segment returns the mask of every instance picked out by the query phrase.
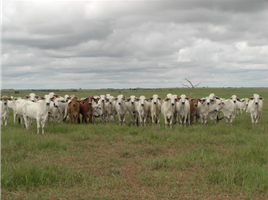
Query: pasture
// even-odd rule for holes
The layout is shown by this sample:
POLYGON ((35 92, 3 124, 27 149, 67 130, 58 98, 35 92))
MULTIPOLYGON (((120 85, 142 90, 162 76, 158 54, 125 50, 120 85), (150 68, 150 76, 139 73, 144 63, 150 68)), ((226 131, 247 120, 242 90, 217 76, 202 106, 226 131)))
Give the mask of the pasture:
MULTIPOLYGON (((264 106, 261 119, 257 125, 251 125, 250 115, 245 113, 237 115, 232 125, 226 123, 222 120, 216 124, 210 120, 208 125, 195 124, 191 126, 174 125, 172 129, 164 126, 163 115, 160 127, 149 125, 145 127, 129 126, 130 121, 127 115, 126 126, 119 126, 118 122, 100 123, 97 118, 94 124, 71 124, 67 121, 58 125, 50 123, 45 125, 45 134, 36 134, 36 125, 35 121, 28 132, 21 124, 13 124, 12 110, 9 114, 9 119, 7 127, 1 126, 1 199, 138 199, 268 199, 268 88, 195 88, 192 96, 206 97, 211 93, 223 98, 230 98, 234 93, 240 98, 250 97, 254 93, 260 94, 264 99, 264 106)), ((173 89, 123 90, 118 91, 100 90, 94 90, 60 91, 55 93, 59 95, 72 94, 80 98, 92 95, 110 94, 116 96, 121 93, 127 97, 131 95, 151 97, 155 93, 164 98, 169 93, 189 96, 191 89, 171 88, 173 89)), ((1 95, 24 96, 33 91, 20 90, 20 94, 15 94, 11 91, 2 91, 1 95)), ((42 96, 49 92, 42 92, 34 91, 38 95, 42 96)))

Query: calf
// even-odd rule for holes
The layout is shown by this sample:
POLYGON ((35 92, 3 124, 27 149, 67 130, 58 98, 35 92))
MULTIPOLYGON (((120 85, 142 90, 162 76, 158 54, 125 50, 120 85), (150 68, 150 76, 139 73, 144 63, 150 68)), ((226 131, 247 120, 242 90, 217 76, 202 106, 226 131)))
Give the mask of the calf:
POLYGON ((146 125, 146 120, 150 117, 150 113, 151 105, 148 101, 145 96, 141 96, 135 100, 139 101, 138 102, 137 106, 137 110, 139 115, 140 122, 140 126, 142 126, 142 123, 145 127, 146 125))
POLYGON ((127 98, 126 106, 127 104, 127 109, 129 113, 131 122, 131 124, 132 126, 134 122, 135 126, 137 126, 138 120, 138 113, 137 106, 138 104, 137 99, 133 94, 128 100, 127 98))
POLYGON ((248 106, 246 112, 247 114, 248 112, 251 116, 252 125, 253 123, 257 124, 261 117, 263 105, 263 102, 264 98, 260 97, 261 96, 257 94, 253 94, 251 98, 249 98, 249 101, 248 106))
MULTIPOLYGON (((82 101, 80 101, 80 112, 82 115, 82 122, 85 121, 83 122, 87 123, 87 118, 89 118, 89 123, 92 123, 93 112, 92 101, 94 101, 95 99, 94 100, 93 96, 89 95, 87 98, 82 101)), ((96 100, 97 101, 97 98, 96 100)))
POLYGON ((180 125, 181 124, 186 125, 187 120, 188 118, 188 123, 190 126, 190 105, 189 101, 190 99, 188 96, 187 98, 185 94, 182 94, 179 98, 178 96, 178 100, 176 104, 176 109, 178 116, 180 125))
POLYGON ((116 111, 118 115, 119 123, 119 125, 125 125, 125 121, 127 109, 126 102, 125 103, 126 98, 122 95, 118 95, 118 97, 114 99, 116 102, 116 106, 115 104, 116 111))
POLYGON ((114 97, 112 96, 107 97, 108 99, 108 101, 107 101, 105 106, 106 110, 106 117, 107 117, 106 119, 108 122, 112 120, 113 121, 115 121, 116 110, 115 108, 116 102, 114 97))
POLYGON ((242 112, 245 106, 246 102, 242 100, 241 100, 235 95, 233 95, 229 98, 235 103, 236 107, 237 114, 239 114, 239 111, 242 115, 242 112))
POLYGON ((80 106, 79 102, 77 97, 74 97, 68 104, 68 109, 69 113, 70 123, 78 123, 79 118, 80 106))
POLYGON ((234 102, 232 100, 228 99, 223 101, 221 100, 218 101, 216 106, 215 109, 218 113, 220 110, 223 114, 225 118, 226 122, 226 123, 230 123, 230 125, 235 118, 236 112, 236 106, 234 102))
POLYGON ((44 134, 44 129, 48 114, 48 110, 50 102, 52 99, 49 95, 45 95, 45 97, 41 97, 42 100, 40 100, 37 102, 29 102, 29 101, 24 104, 22 109, 23 111, 23 115, 25 126, 29 131, 29 129, 32 120, 35 119, 37 123, 37 134, 39 134, 40 123, 41 121, 42 130, 42 134, 44 134))
POLYGON ((194 97, 193 99, 190 99, 190 124, 193 124, 194 120, 194 118, 196 115, 196 109, 198 105, 199 99, 198 97, 194 97))
POLYGON ((150 110, 152 120, 152 124, 156 123, 160 125, 161 111, 161 103, 162 99, 156 94, 155 93, 152 97, 151 99, 150 97, 151 103, 151 112, 150 110))
POLYGON ((33 102, 36 102, 37 101, 39 97, 34 93, 31 93, 23 98, 26 100, 29 100, 33 102))
POLYGON ((207 124, 208 120, 209 110, 209 106, 206 102, 206 98, 202 98, 201 100, 200 98, 197 106, 196 109, 196 123, 198 123, 198 118, 200 118, 201 124, 207 124))
POLYGON ((7 126, 8 117, 9 113, 8 105, 8 101, 12 101, 12 98, 8 98, 7 96, 3 96, 1 99, 0 103, 1 105, 0 104, 1 111, 0 122, 2 126, 3 124, 2 120, 6 121, 5 122, 5 126, 7 126))
POLYGON ((176 97, 172 96, 174 95, 168 94, 166 98, 163 101, 161 107, 161 113, 163 114, 165 122, 165 126, 167 126, 169 121, 169 125, 171 129, 172 127, 172 121, 174 116, 175 108, 175 101, 177 101, 179 100, 174 98, 176 97))

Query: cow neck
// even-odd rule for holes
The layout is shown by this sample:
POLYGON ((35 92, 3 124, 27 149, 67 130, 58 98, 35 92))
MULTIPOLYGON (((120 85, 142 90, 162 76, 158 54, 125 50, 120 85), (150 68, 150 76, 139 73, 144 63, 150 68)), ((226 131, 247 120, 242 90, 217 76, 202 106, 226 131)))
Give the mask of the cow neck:
POLYGON ((47 107, 45 100, 41 101, 43 102, 36 102, 38 103, 42 106, 39 106, 42 108, 41 113, 43 113, 49 110, 49 104, 47 107))

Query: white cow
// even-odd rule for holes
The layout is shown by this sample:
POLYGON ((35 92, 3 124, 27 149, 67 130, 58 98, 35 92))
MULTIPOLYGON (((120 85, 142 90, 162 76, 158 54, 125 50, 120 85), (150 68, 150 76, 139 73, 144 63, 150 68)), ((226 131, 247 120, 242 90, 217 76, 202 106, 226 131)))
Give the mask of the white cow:
POLYGON ((129 112, 131 123, 132 126, 134 122, 135 126, 137 126, 138 112, 137 108, 138 104, 137 99, 134 95, 131 95, 130 98, 127 99, 126 103, 128 112, 129 112))
POLYGON ((245 98, 245 104, 244 111, 246 111, 248 106, 249 100, 249 98, 245 98))
POLYGON ((12 101, 12 98, 8 98, 7 96, 3 96, 1 99, 0 103, 1 105, 0 104, 1 112, 0 121, 1 125, 3 125, 3 121, 2 120, 6 121, 5 122, 5 126, 7 126, 8 117, 9 113, 8 105, 8 101, 12 101))
POLYGON ((36 102, 37 101, 39 97, 34 93, 31 93, 23 98, 26 100, 29 100, 33 102, 36 102))
POLYGON ((14 124, 15 125, 16 123, 16 119, 18 115, 18 119, 21 124, 23 124, 23 113, 22 109, 25 103, 29 102, 29 101, 31 102, 29 98, 27 100, 23 99, 20 99, 16 100, 16 101, 13 108, 14 124), (20 120, 21 118, 21 122, 20 120))
POLYGON ((116 103, 115 98, 113 96, 109 96, 108 98, 107 96, 108 101, 106 101, 105 106, 106 112, 105 110, 106 114, 106 119, 108 122, 111 121, 115 121, 116 109, 115 107, 116 103))
POLYGON ((29 131, 29 128, 31 124, 31 120, 35 119, 37 123, 37 134, 39 134, 40 123, 41 121, 42 130, 42 134, 44 134, 44 129, 48 114, 48 111, 49 105, 52 99, 49 95, 45 95, 45 97, 41 97, 42 100, 40 100, 37 102, 29 102, 25 103, 22 109, 23 111, 23 116, 25 124, 25 126, 29 131))
POLYGON ((257 94, 253 94, 251 98, 249 98, 249 101, 248 106, 246 112, 247 114, 248 112, 251 116, 252 125, 253 123, 257 124, 261 117, 263 105, 263 102, 264 98, 260 97, 261 96, 257 94))
POLYGON ((161 113, 163 114, 165 122, 165 126, 167 126, 169 121, 170 128, 172 128, 172 121, 174 116, 175 108, 175 101, 179 100, 175 98, 172 94, 168 94, 166 98, 163 101, 161 107, 161 113))
POLYGON ((103 115, 100 117, 99 118, 100 122, 105 122, 109 121, 107 119, 107 112, 105 106, 106 108, 106 103, 110 100, 104 95, 100 95, 100 99, 99 99, 98 103, 101 107, 103 112, 103 115))
POLYGON ((67 115, 66 110, 68 110, 68 102, 65 101, 63 97, 56 97, 58 98, 52 97, 53 101, 50 102, 49 113, 50 111, 48 118, 50 117, 52 118, 52 122, 55 123, 57 122, 59 124, 62 118, 62 121, 66 116, 67 115))
POLYGON ((148 101, 148 99, 146 99, 146 97, 142 95, 143 96, 141 96, 135 100, 137 100, 137 111, 139 115, 140 122, 140 126, 144 125, 145 127, 146 125, 146 121, 150 116, 151 105, 148 101))
POLYGON ((208 106, 208 109, 209 113, 208 118, 210 118, 215 121, 215 123, 222 119, 221 117, 220 119, 220 112, 218 112, 217 113, 216 108, 217 102, 218 104, 220 102, 220 98, 218 97, 213 93, 212 93, 207 97, 206 98, 206 102, 208 106))
POLYGON ((239 97, 238 99, 236 95, 232 95, 230 99, 234 102, 236 106, 237 114, 239 114, 239 111, 242 115, 242 112, 245 106, 246 102, 242 100, 239 99, 239 97))
POLYGON ((116 113, 117 111, 119 121, 119 125, 123 125, 121 124, 125 125, 126 114, 127 110, 126 101, 125 103, 126 98, 122 95, 118 95, 116 99, 115 97, 116 103, 115 107, 116 109, 116 113))
POLYGON ((198 105, 196 108, 196 123, 198 123, 198 118, 200 118, 201 122, 201 124, 207 124, 208 120, 209 112, 209 106, 206 102, 206 98, 203 98, 199 100, 198 105))
POLYGON ((176 104, 176 111, 179 119, 179 123, 185 125, 186 125, 187 120, 188 118, 188 125, 190 125, 190 104, 189 99, 190 99, 188 96, 187 98, 185 94, 183 94, 179 97, 178 98, 178 102, 176 104))
POLYGON ((230 123, 230 125, 235 118, 236 112, 236 105, 232 100, 228 99, 223 101, 221 100, 218 101, 215 109, 217 112, 220 111, 222 112, 225 118, 226 122, 226 123, 230 123))
POLYGON ((150 97, 151 103, 150 101, 151 105, 151 112, 150 110, 152 120, 152 124, 156 123, 160 125, 161 111, 161 103, 162 99, 156 94, 155 93, 152 97, 151 99, 150 97), (156 120, 157 122, 154 121, 156 120))

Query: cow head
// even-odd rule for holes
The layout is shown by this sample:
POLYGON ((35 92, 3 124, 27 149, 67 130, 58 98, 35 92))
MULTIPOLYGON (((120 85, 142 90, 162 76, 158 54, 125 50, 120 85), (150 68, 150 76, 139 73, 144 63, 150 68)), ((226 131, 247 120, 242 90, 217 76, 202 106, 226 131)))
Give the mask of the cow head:
POLYGON ((265 99, 263 97, 259 97, 261 96, 257 94, 253 94, 251 98, 248 100, 251 100, 255 102, 255 105, 258 105, 260 100, 261 100, 261 101, 265 99))

